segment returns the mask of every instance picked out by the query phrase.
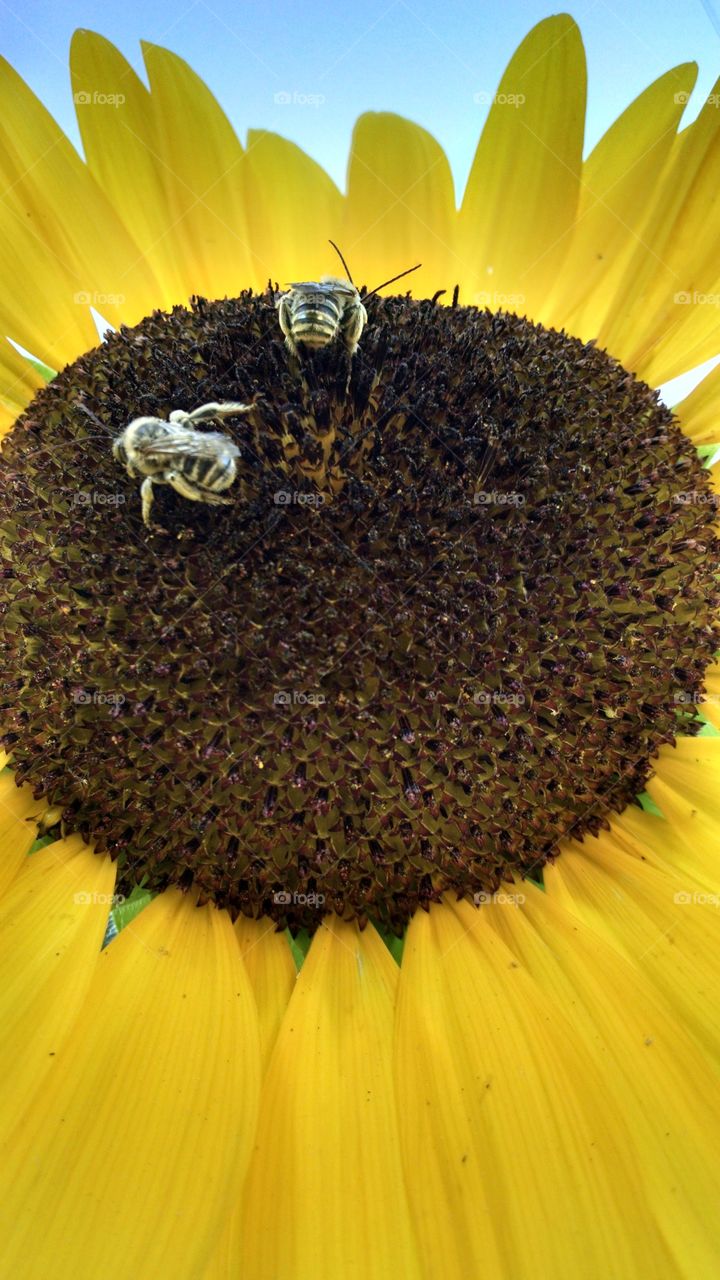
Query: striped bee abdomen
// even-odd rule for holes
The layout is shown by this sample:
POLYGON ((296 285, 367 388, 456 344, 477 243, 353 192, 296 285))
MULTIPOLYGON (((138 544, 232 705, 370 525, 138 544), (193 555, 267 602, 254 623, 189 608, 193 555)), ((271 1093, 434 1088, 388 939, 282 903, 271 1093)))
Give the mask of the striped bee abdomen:
POLYGON ((232 482, 236 474, 235 459, 229 454, 222 454, 217 457, 186 458, 182 469, 186 476, 199 486, 214 492, 227 488, 232 482))
POLYGON ((291 327, 294 340, 311 347, 322 347, 332 341, 337 335, 342 315, 342 306, 330 292, 303 293, 292 300, 291 315, 291 327))

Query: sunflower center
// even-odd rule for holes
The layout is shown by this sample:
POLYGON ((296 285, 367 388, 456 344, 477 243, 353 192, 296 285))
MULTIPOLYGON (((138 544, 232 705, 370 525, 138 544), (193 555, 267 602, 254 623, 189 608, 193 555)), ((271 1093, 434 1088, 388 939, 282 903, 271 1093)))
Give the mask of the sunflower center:
POLYGON ((295 359, 286 353, 270 297, 246 295, 154 315, 78 360, 40 393, 4 444, 0 482, 5 644, 0 661, 2 723, 18 776, 65 810, 63 822, 119 859, 122 884, 191 886, 222 906, 300 926, 330 910, 400 929, 412 911, 451 890, 466 896, 492 892, 513 874, 536 873, 564 836, 595 829, 641 790, 658 747, 699 723, 688 716, 713 653, 717 553, 707 475, 657 395, 596 348, 512 316, 400 299, 377 300, 353 361, 339 341, 295 359), (215 506, 156 484, 151 529, 142 523, 139 486, 112 454, 112 441, 135 416, 167 417, 212 401, 254 402, 251 413, 216 424, 240 449, 229 504, 215 506))

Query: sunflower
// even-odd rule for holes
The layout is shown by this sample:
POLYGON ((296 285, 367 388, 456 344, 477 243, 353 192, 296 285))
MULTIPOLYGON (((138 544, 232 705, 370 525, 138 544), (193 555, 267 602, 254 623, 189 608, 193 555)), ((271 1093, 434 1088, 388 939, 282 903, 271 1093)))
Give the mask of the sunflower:
POLYGON ((5 274, 1 539, 5 638, 0 679, 6 770, 0 777, 2 1272, 3 1276, 298 1280, 716 1276, 720 1255, 716 881, 718 730, 716 473, 718 369, 671 413, 651 389, 718 354, 717 203, 720 133, 717 93, 685 129, 680 126, 696 68, 677 66, 640 94, 583 161, 586 64, 576 24, 558 15, 533 29, 510 62, 493 100, 458 213, 447 158, 424 129, 387 113, 361 117, 352 140, 347 196, 290 141, 251 131, 244 149, 203 82, 173 53, 145 45, 149 90, 107 40, 79 31, 70 63, 85 163, 13 70, 2 64, 0 243, 5 274), (231 505, 219 508, 156 486, 152 528, 143 526, 137 489, 109 448, 131 419, 232 400, 247 411, 222 423, 237 458, 231 505), (277 323, 275 283, 332 274, 331 236, 368 288, 420 260, 407 294, 373 298, 355 357, 339 342, 288 353, 277 323))

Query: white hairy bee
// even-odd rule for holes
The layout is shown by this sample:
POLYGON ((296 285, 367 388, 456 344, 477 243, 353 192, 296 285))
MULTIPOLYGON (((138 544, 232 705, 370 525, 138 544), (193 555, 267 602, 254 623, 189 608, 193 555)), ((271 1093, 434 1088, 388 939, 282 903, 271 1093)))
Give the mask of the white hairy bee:
POLYGON ((352 281, 349 270, 342 254, 334 242, 330 241, 345 267, 348 279, 326 276, 317 282, 293 282, 288 292, 281 295, 276 304, 280 326, 285 338, 286 347, 293 355, 298 356, 298 343, 313 349, 324 347, 340 336, 343 340, 351 357, 355 354, 368 317, 364 303, 381 289, 417 269, 419 264, 384 282, 362 298, 352 281))
POLYGON ((176 410, 170 413, 168 421, 153 417, 141 417, 133 419, 113 444, 113 456, 126 467, 128 475, 134 478, 144 477, 141 484, 142 515, 144 523, 149 526, 154 484, 168 484, 186 499, 217 505, 232 502, 223 492, 234 482, 239 449, 230 438, 218 432, 206 433, 196 430, 194 424, 248 412, 255 406, 231 402, 210 402, 190 412, 176 410))

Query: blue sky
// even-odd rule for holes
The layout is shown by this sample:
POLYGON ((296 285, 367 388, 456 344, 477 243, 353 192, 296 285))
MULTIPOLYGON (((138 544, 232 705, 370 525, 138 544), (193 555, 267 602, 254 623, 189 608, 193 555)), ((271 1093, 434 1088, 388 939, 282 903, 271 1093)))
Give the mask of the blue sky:
MULTIPOLYGON (((247 128, 272 128, 302 145, 343 186, 349 140, 354 120, 365 109, 397 111, 433 131, 448 153, 461 192, 487 108, 474 97, 493 90, 512 51, 532 25, 555 10, 546 0, 494 0, 494 4, 461 0, 370 0, 331 6, 328 0, 144 0, 108 5, 105 0, 0 0, 0 51, 20 71, 79 147, 69 86, 68 51, 71 34, 78 26, 96 30, 112 40, 143 75, 139 39, 160 43, 186 58, 210 85, 243 139, 247 128), (276 101, 277 94, 291 97, 290 103, 276 101)), ((691 118, 720 71, 720 0, 580 0, 568 7, 582 29, 589 63, 589 103, 586 142, 589 149, 625 105, 656 76, 678 62, 694 59, 700 63, 699 83, 685 118, 691 118)))

